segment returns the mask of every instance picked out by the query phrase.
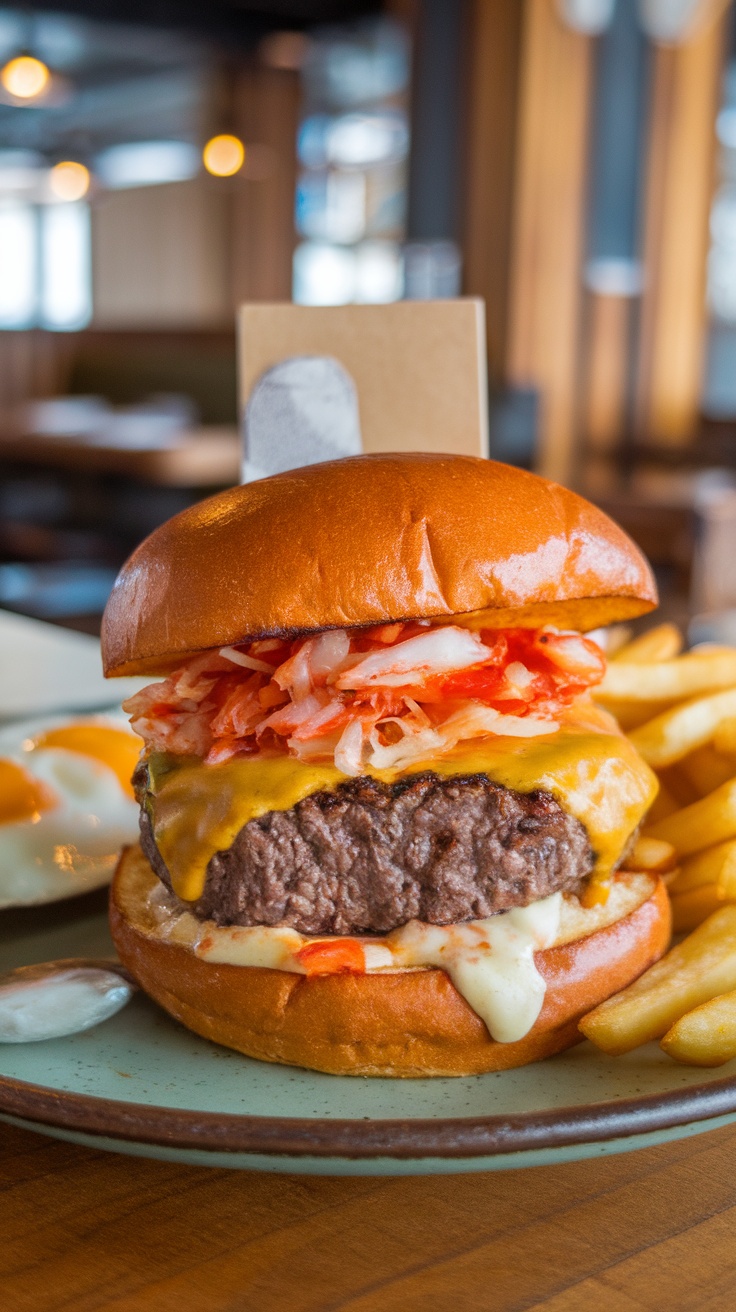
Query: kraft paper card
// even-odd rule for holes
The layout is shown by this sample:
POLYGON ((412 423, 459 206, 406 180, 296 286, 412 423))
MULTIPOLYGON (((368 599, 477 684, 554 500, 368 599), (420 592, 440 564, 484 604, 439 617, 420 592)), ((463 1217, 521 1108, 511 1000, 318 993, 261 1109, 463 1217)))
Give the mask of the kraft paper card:
POLYGON ((239 377, 245 441, 244 477, 251 479, 303 464, 364 451, 427 451, 486 456, 488 451, 487 392, 484 305, 478 298, 462 298, 454 300, 399 302, 387 305, 318 307, 258 303, 242 306, 239 315, 239 377))

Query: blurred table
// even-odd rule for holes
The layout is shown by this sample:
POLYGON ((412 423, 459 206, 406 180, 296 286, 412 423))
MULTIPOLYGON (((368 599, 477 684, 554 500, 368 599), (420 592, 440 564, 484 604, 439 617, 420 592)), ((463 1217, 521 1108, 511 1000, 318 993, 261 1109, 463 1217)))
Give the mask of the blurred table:
POLYGON ((140 481, 167 487, 216 487, 235 484, 240 480, 241 447, 237 427, 211 425, 187 431, 178 442, 141 447, 80 438, 23 434, 0 434, 0 461, 34 465, 89 474, 116 474, 140 481))
POLYGON ((730 1127, 657 1148, 559 1166, 476 1175, 390 1179, 281 1176, 179 1166, 82 1149, 0 1124, 0 1189, 3 1199, 3 1242, 0 1248, 0 1288, 4 1312, 148 1312, 215 1312, 250 1308, 263 1312, 420 1312, 518 1312, 521 1308, 549 1312, 731 1312, 736 1305, 736 1128, 730 1127))

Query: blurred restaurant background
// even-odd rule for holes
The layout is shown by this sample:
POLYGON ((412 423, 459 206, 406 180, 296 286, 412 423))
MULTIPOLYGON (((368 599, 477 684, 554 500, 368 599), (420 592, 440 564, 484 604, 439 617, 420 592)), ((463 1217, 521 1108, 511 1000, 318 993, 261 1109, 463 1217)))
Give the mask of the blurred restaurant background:
POLYGON ((331 305, 476 295, 486 299, 491 454, 574 486, 617 517, 650 555, 659 575, 666 613, 675 618, 736 608, 736 174, 736 30, 728 0, 211 0, 61 0, 50 7, 0 7, 0 607, 94 632, 117 568, 136 542, 173 512, 240 478, 234 310, 246 300, 331 305))

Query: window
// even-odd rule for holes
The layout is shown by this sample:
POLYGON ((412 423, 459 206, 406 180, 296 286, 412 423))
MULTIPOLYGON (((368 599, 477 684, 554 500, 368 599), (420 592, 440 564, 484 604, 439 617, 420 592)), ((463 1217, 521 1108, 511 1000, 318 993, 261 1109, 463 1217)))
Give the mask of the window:
POLYGON ((297 144, 300 172, 296 197, 296 228, 301 239, 294 256, 293 297, 298 304, 319 305, 394 301, 402 297, 404 289, 402 245, 404 240, 409 139, 408 106, 409 52, 406 32, 390 19, 370 20, 353 28, 329 29, 313 37, 303 72, 304 109, 297 144))
POLYGON ((48 205, 40 211, 41 229, 41 252, 40 323, 47 328, 61 330, 73 330, 85 326, 91 318, 90 218, 88 205, 82 203, 48 205))
POLYGON ((88 205, 84 202, 36 205, 18 200, 0 201, 0 329, 21 329, 38 326, 54 330, 76 330, 89 324, 92 312, 90 219, 88 205))
POLYGON ((35 216, 33 207, 16 201, 6 201, 0 204, 0 328, 10 329, 27 327, 34 322, 36 301, 36 249, 35 216))

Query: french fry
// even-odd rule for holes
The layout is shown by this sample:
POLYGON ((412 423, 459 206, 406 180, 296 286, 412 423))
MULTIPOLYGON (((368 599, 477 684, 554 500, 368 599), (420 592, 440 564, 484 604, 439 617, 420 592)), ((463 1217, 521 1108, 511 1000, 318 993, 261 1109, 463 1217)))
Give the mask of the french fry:
POLYGON ((622 730, 627 733, 652 719, 673 705, 673 698, 653 701, 641 701, 622 699, 609 699, 604 696, 599 696, 596 688, 595 693, 595 699, 600 705, 614 716, 622 730))
POLYGON ((716 884, 721 888, 727 900, 736 901, 736 840, 731 840, 706 849, 682 862, 677 878, 668 886, 672 895, 678 895, 709 884, 716 884))
POLYGON ((661 873, 673 870, 678 862, 674 847, 669 843, 643 836, 638 837, 632 850, 622 864, 622 869, 633 871, 644 871, 656 873, 661 873))
POLYGON ((713 744, 715 750, 727 756, 736 758, 736 718, 731 718, 724 721, 719 727, 714 735, 713 744))
POLYGON ((632 638, 632 630, 629 625, 623 623, 606 626, 600 629, 589 631, 587 635, 590 639, 596 642, 606 654, 607 659, 611 659, 622 649, 629 644, 632 638))
POLYGON ((732 779, 701 799, 646 829, 647 836, 662 839, 672 844, 680 857, 686 857, 726 840, 736 838, 736 779, 732 779))
POLYGON ((713 883, 698 886, 680 894, 674 893, 671 885, 668 890, 671 898, 673 933, 689 933, 694 930, 725 902, 725 896, 719 885, 713 883))
POLYGON ((725 905, 713 914, 690 935, 626 989, 601 1004, 581 1020, 579 1027, 583 1034, 610 1055, 623 1054, 651 1040, 661 1038, 682 1015, 714 997, 736 988, 736 905, 725 905))
POLYGON ((662 778, 659 779, 659 791, 648 813, 648 822, 651 826, 677 811, 678 805, 662 778))
POLYGON ((674 625, 661 625, 620 647, 610 656, 606 676, 596 692, 596 700, 613 715, 660 779, 660 791, 649 813, 647 825, 622 867, 657 872, 668 882, 675 931, 689 936, 623 992, 603 1003, 580 1022, 580 1030, 607 1053, 624 1053, 654 1038, 661 1038, 663 1049, 679 1061, 716 1066, 736 1056, 736 649, 707 643, 682 656, 682 635, 674 625))
POLYGON ((652 663, 617 660, 609 662, 604 678, 598 688, 597 695, 608 705, 615 700, 642 701, 674 701, 736 687, 736 649, 718 649, 693 652, 671 660, 652 663))
POLYGON ((611 658, 618 661, 645 663, 652 663, 670 659, 679 655, 683 647, 683 636, 678 627, 670 623, 664 623, 653 628, 619 648, 611 658))
POLYGON ((710 742, 722 721, 730 716, 736 716, 736 686, 729 689, 678 705, 631 732, 629 736, 639 752, 651 767, 660 768, 671 765, 681 760, 694 750, 710 742))
POLYGON ((665 787, 675 802, 675 809, 680 809, 686 807, 700 799, 701 795, 686 774, 676 765, 657 772, 660 783, 660 788, 665 787))
POLYGON ((678 769, 681 775, 685 777, 697 791, 698 796, 702 797, 713 791, 736 775, 736 762, 718 752, 709 744, 705 744, 690 753, 678 763, 678 769))
POLYGON ((673 870, 666 872, 662 872, 660 875, 661 880, 669 890, 673 883, 675 883, 680 873, 680 867, 676 866, 673 870))
POLYGON ((710 1067, 722 1065, 736 1056, 736 992, 729 992, 711 999, 682 1016, 665 1034, 660 1045, 665 1052, 679 1062, 685 1064, 710 1067))
POLYGON ((736 649, 733 645, 711 642, 701 642, 694 645, 690 648, 690 653, 727 654, 731 653, 736 649))

